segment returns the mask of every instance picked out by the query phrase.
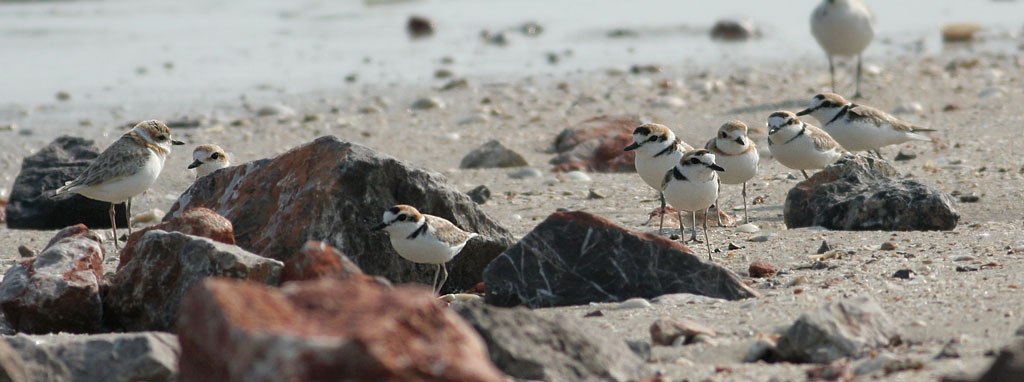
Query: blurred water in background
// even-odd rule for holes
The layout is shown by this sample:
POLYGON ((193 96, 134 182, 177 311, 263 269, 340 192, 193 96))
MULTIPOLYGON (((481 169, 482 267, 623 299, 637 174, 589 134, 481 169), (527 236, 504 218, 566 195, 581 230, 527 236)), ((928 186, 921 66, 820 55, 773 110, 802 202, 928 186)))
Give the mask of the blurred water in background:
MULTIPOLYGON (((721 64, 751 65, 763 61, 803 58, 824 64, 824 57, 809 33, 809 13, 818 1, 728 0, 724 1, 620 0, 557 1, 549 0, 492 0, 354 1, 316 0, 294 1, 266 0, 207 1, 110 0, 54 2, 0 2, 0 122, 20 108, 54 102, 57 91, 68 91, 79 105, 151 105, 169 103, 199 104, 234 99, 246 92, 273 89, 295 92, 346 87, 345 76, 356 75, 358 83, 413 83, 430 81, 444 56, 455 61, 447 67, 461 75, 502 79, 541 74, 560 74, 649 63, 675 66, 721 64), (737 43, 714 42, 708 36, 708 29, 720 18, 750 19, 763 30, 763 38, 737 43), (422 15, 435 20, 437 32, 430 38, 410 40, 404 26, 410 15, 422 15), (507 45, 488 44, 480 35, 483 31, 506 32, 507 45), (518 32, 520 24, 535 21, 543 30, 533 38, 518 32)), ((877 15, 879 34, 865 55, 868 63, 889 54, 934 54, 943 50, 938 28, 949 22, 976 22, 986 27, 985 34, 1003 48, 1015 51, 1024 20, 1024 1, 950 0, 867 1, 877 15)))

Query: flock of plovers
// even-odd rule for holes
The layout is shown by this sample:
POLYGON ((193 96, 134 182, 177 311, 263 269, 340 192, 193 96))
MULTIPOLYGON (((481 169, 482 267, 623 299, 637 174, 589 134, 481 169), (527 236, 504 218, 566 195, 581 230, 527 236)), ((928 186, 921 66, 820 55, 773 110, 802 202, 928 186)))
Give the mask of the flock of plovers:
MULTIPOLYGON (((759 156, 756 147, 747 135, 747 125, 740 121, 728 121, 721 126, 716 136, 707 141, 703 148, 695 148, 680 139, 666 125, 646 123, 634 128, 632 143, 622 149, 635 151, 635 169, 642 181, 659 193, 661 203, 659 233, 663 235, 665 207, 671 204, 679 213, 680 234, 685 232, 681 210, 691 213, 691 235, 687 241, 697 242, 696 212, 704 211, 704 241, 710 258, 712 252, 707 227, 707 211, 718 202, 720 185, 743 185, 744 221, 749 222, 746 210, 746 183, 758 173, 759 156)), ((902 121, 877 109, 853 103, 833 92, 813 96, 808 108, 796 113, 784 110, 771 113, 767 118, 769 151, 785 167, 801 171, 823 169, 849 151, 872 151, 881 158, 878 148, 914 140, 929 141, 923 133, 931 130, 902 121), (809 114, 819 121, 822 129, 810 124, 799 117, 809 114)), ((130 212, 131 198, 141 194, 155 182, 173 145, 184 143, 172 140, 170 129, 161 121, 143 121, 105 150, 79 177, 57 190, 55 194, 77 193, 90 198, 111 203, 110 217, 117 249, 116 224, 113 205, 126 202, 130 212)), ((433 287, 439 293, 447 277, 446 263, 458 254, 476 233, 467 232, 441 217, 421 213, 413 206, 397 205, 383 212, 382 223, 372 229, 386 231, 397 254, 412 262, 437 265, 433 287)), ((833 91, 835 91, 833 56, 857 56, 856 98, 860 96, 860 55, 874 37, 874 16, 860 0, 824 0, 811 12, 811 32, 828 56, 833 91)), ((198 178, 230 165, 225 151, 216 145, 200 145, 194 151, 190 169, 195 169, 198 178)))

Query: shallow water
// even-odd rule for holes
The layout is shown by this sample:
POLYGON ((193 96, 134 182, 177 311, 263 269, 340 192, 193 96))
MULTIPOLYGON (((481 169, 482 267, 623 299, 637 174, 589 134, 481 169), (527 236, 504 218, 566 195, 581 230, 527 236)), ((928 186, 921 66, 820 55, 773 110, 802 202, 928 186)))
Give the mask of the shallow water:
MULTIPOLYGON (((413 83, 430 81, 443 56, 455 59, 450 68, 460 75, 511 78, 540 73, 559 74, 648 63, 678 66, 729 63, 749 64, 761 60, 787 60, 795 57, 825 61, 809 33, 808 16, 817 1, 640 1, 594 0, 573 2, 544 0, 304 1, 253 0, 216 2, 202 1, 111 0, 96 1, 0 3, 0 48, 3 52, 0 81, 0 122, 19 122, 31 108, 54 103, 57 91, 69 92, 77 108, 117 105, 120 109, 153 111, 171 105, 178 110, 233 99, 244 93, 287 92, 345 88, 345 76, 356 73, 358 83, 413 83), (765 37, 748 42, 724 43, 711 41, 706 30, 722 17, 749 18, 762 28, 765 37), (415 13, 435 19, 438 33, 430 38, 412 40, 405 34, 405 20, 415 13), (509 30, 507 46, 488 44, 480 36, 482 30, 509 30), (534 20, 544 28, 540 35, 531 38, 518 32, 519 25, 534 20), (636 36, 615 38, 608 36, 612 30, 636 31, 636 36), (550 53, 558 56, 558 64, 548 63, 550 53)), ((955 0, 868 1, 878 17, 879 36, 867 52, 868 61, 899 52, 940 52, 939 26, 952 22, 978 22, 990 28, 984 34, 1014 50, 1021 27, 1024 1, 955 0)))

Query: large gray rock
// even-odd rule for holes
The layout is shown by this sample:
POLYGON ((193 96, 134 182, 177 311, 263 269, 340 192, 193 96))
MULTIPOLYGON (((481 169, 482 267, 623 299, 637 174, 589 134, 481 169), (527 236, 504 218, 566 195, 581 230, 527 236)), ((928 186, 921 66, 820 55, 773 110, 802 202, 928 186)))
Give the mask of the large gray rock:
POLYGON ((172 334, 157 332, 125 333, 93 335, 27 335, 3 336, 2 345, 14 350, 29 381, 108 382, 128 382, 143 381, 152 382, 175 381, 177 377, 179 349, 177 337, 172 334))
POLYGON ((827 304, 819 309, 803 313, 777 342, 777 354, 781 359, 797 362, 827 363, 843 357, 859 358, 874 350, 888 346, 899 339, 899 330, 877 303, 868 296, 858 296, 827 304))
POLYGON ((460 161, 460 168, 467 169, 492 168, 500 168, 529 166, 529 164, 522 155, 506 147, 496 140, 491 140, 468 154, 460 161))
POLYGON ((378 224, 384 211, 396 204, 410 204, 424 213, 440 216, 469 231, 479 233, 448 266, 451 272, 445 291, 469 289, 480 281, 483 268, 495 257, 514 242, 510 233, 486 216, 468 196, 449 185, 442 175, 379 153, 369 148, 328 136, 295 148, 273 159, 264 159, 225 169, 197 180, 171 208, 164 220, 170 219, 182 211, 196 207, 209 207, 232 222, 237 245, 265 257, 283 260, 298 252, 308 240, 324 241, 352 258, 364 272, 385 277, 396 283, 411 282, 430 283, 436 269, 433 265, 415 264, 398 256, 384 232, 371 232, 370 228, 378 224))
POLYGON ((978 382, 1018 382, 1024 379, 1024 340, 1016 340, 1012 344, 1001 350, 989 369, 983 375, 978 382))
POLYGON ((0 287, 0 306, 7 321, 18 331, 31 333, 66 332, 86 333, 101 330, 103 316, 100 287, 103 276, 102 260, 104 256, 101 239, 82 224, 60 230, 38 256, 11 267, 5 274, 0 287))
POLYGON ((660 236, 631 231, 589 213, 577 211, 553 213, 532 231, 494 260, 484 271, 486 302, 504 307, 524 304, 531 307, 544 307, 586 304, 592 302, 613 302, 635 297, 651 298, 670 293, 688 293, 733 300, 758 296, 757 292, 747 286, 731 271, 702 259, 685 246, 660 236))
POLYGON ((186 291, 206 278, 215 276, 242 279, 264 284, 275 285, 279 283, 283 263, 256 255, 235 246, 218 242, 207 238, 159 230, 147 231, 139 240, 134 256, 128 263, 123 265, 111 279, 103 298, 107 325, 113 328, 132 331, 149 330, 174 330, 181 300, 186 291))
POLYGON ((478 303, 466 303, 453 306, 454 310, 473 326, 486 343, 491 359, 500 370, 513 377, 521 379, 552 381, 632 381, 651 376, 643 360, 632 351, 625 341, 575 318, 563 317, 556 319, 544 318, 524 308, 500 308, 478 303))
POLYGON ((900 179, 896 170, 886 161, 864 156, 848 155, 789 190, 785 203, 784 219, 788 228, 819 226, 836 230, 874 230, 897 231, 924 230, 950 230, 955 228, 960 216, 954 207, 954 201, 949 195, 942 191, 914 180, 900 179))
MULTIPOLYGON (((93 200, 77 194, 51 198, 53 191, 79 176, 99 154, 100 150, 93 141, 75 137, 62 136, 41 149, 38 153, 24 158, 21 169, 12 188, 9 203, 6 208, 7 227, 11 228, 26 229, 57 229, 81 223, 93 228, 110 228, 109 211, 110 203, 93 200)), ((119 226, 126 226, 124 203, 117 206, 116 218, 119 226)))

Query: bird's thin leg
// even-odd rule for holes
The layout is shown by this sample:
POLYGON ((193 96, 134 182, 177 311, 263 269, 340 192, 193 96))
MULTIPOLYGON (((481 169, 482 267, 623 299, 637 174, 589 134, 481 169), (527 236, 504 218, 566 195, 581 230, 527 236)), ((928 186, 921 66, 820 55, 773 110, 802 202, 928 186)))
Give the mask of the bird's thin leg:
POLYGON ((862 98, 859 88, 862 69, 861 61, 861 56, 859 53, 857 57, 856 78, 856 82, 855 93, 853 97, 855 99, 862 98))
POLYGON ((116 224, 116 219, 115 208, 116 204, 111 203, 109 214, 110 219, 112 228, 113 239, 116 251, 119 251, 119 245, 117 237, 116 224))
MULTIPOLYGON (((721 208, 719 202, 720 196, 720 192, 716 194, 715 206, 718 213, 716 214, 718 218, 718 224, 719 226, 723 226, 721 215, 721 208)), ((721 187, 720 179, 717 180, 719 189, 720 191, 721 187)))
POLYGON ((437 294, 440 294, 440 292, 447 279, 448 275, 448 272, 446 268, 446 265, 442 263, 443 264, 439 264, 442 276, 437 288, 437 294))
POLYGON ((829 63, 830 74, 831 82, 832 92, 835 93, 835 80, 834 71, 833 60, 831 55, 827 55, 829 63))
POLYGON ((809 179, 809 177, 806 172, 805 170, 801 170, 802 173, 805 178, 805 179, 809 179))
MULTIPOLYGON (((682 241, 682 239, 685 235, 685 230, 683 221, 680 210, 677 210, 677 217, 679 224, 680 234, 680 238, 682 241)), ((684 243, 686 242, 688 241, 684 241, 684 243)))
POLYGON ((659 192, 660 201, 661 203, 661 207, 659 211, 660 216, 659 231, 659 235, 663 235, 664 217, 666 210, 666 203, 663 192, 659 192))
POLYGON ((126 221, 128 225, 128 235, 131 236, 132 232, 133 232, 131 219, 132 215, 131 212, 132 200, 133 199, 129 198, 126 203, 126 221))
POLYGON ((437 283, 438 278, 440 274, 441 269, 441 265, 439 263, 435 272, 435 275, 431 284, 432 288, 432 291, 436 294, 439 289, 436 285, 437 283))
POLYGON ((742 196, 743 198, 745 223, 749 223, 749 218, 747 210, 747 203, 746 182, 743 182, 742 196))
POLYGON ((705 211, 704 219, 703 224, 705 240, 709 258, 709 261, 713 260, 712 259, 710 242, 708 234, 707 218, 708 208, 706 208, 705 211))
MULTIPOLYGON (((691 238, 686 242, 693 242, 700 243, 699 239, 697 239, 696 228, 696 215, 695 211, 690 211, 691 215, 691 219, 692 223, 691 228, 692 228, 691 233, 691 238)), ((705 215, 705 221, 706 219, 706 213, 705 215)))

